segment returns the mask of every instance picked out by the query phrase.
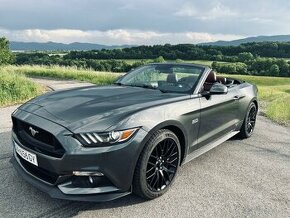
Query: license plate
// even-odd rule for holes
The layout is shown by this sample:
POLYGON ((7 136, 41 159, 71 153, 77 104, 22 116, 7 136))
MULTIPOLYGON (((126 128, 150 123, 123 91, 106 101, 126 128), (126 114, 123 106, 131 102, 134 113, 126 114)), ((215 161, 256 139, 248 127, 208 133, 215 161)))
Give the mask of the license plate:
POLYGON ((15 150, 19 155, 21 157, 25 160, 33 164, 33 165, 38 166, 37 157, 36 155, 20 147, 18 144, 14 143, 15 145, 15 150))

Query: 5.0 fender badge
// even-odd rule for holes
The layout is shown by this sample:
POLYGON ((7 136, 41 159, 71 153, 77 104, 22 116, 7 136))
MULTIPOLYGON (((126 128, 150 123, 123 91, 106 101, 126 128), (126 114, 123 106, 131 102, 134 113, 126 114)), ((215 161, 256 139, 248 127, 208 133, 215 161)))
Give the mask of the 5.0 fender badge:
POLYGON ((198 123, 199 119, 197 118, 192 120, 192 124, 194 124, 198 123))

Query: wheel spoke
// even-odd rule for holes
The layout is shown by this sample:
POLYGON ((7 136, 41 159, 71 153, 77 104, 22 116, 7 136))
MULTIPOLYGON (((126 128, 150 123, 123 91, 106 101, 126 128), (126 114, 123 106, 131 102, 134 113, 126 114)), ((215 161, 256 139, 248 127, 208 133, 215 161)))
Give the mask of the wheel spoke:
POLYGON ((174 142, 171 142, 169 146, 168 145, 167 150, 165 154, 163 155, 166 156, 167 156, 170 151, 174 146, 174 142))
POLYGON ((148 161, 148 164, 155 166, 155 163, 148 161))
POLYGON ((160 186, 160 175, 158 170, 156 174, 157 175, 156 184, 156 190, 157 188, 157 191, 160 186))
POLYGON ((152 167, 149 169, 147 168, 146 174, 150 172, 151 171, 157 167, 154 167, 156 166, 152 167))
POLYGON ((176 152, 170 155, 169 157, 173 157, 177 155, 178 154, 177 151, 176 152))
POLYGON ((167 174, 168 173, 174 174, 176 172, 173 170, 169 169, 165 167, 164 166, 164 170, 167 174))
POLYGON ((166 182, 167 186, 170 182, 170 173, 169 175, 168 171, 164 170, 164 176, 165 174, 167 178, 166 182))
POLYGON ((173 160, 169 161, 168 162, 168 163, 172 163, 178 159, 178 157, 174 158, 173 160))
POLYGON ((147 180, 154 176, 156 173, 156 171, 155 171, 145 179, 147 179, 147 180))
POLYGON ((253 127, 250 121, 248 124, 248 133, 251 133, 253 129, 253 127))
MULTIPOLYGON (((150 184, 151 187, 155 187, 156 184, 158 180, 158 173, 155 173, 154 176, 151 181, 150 184)), ((147 179, 147 181, 148 181, 148 180, 147 179)))
POLYGON ((167 184, 164 174, 163 170, 160 170, 161 180, 160 184, 161 183, 160 188, 161 190, 164 184, 166 187, 167 184))
POLYGON ((176 148, 173 147, 173 148, 169 154, 168 157, 171 157, 174 153, 176 149, 176 148))

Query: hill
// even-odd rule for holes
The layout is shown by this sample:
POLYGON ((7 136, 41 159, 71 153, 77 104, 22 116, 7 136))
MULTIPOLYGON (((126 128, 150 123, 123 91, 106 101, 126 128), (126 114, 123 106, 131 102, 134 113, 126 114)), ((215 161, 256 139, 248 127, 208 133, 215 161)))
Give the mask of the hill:
POLYGON ((10 44, 10 49, 13 51, 61 51, 82 50, 93 50, 110 49, 123 48, 132 47, 132 45, 124 45, 116 46, 112 45, 112 46, 98 44, 88 43, 82 43, 76 42, 68 44, 52 42, 47 42, 43 43, 39 42, 19 42, 11 41, 10 44))
POLYGON ((264 36, 250 37, 242 39, 235 40, 229 41, 220 41, 205 43, 200 43, 200 45, 206 45, 225 46, 238 46, 245 43, 256 42, 290 42, 290 35, 276 35, 274 36, 264 36))

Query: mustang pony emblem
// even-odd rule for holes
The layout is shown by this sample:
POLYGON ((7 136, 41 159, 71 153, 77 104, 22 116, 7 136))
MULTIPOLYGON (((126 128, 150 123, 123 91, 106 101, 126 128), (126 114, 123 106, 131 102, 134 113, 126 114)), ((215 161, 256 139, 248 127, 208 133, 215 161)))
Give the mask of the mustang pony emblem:
POLYGON ((30 131, 32 136, 34 137, 38 132, 39 134, 39 132, 31 127, 29 127, 29 131, 30 131))

